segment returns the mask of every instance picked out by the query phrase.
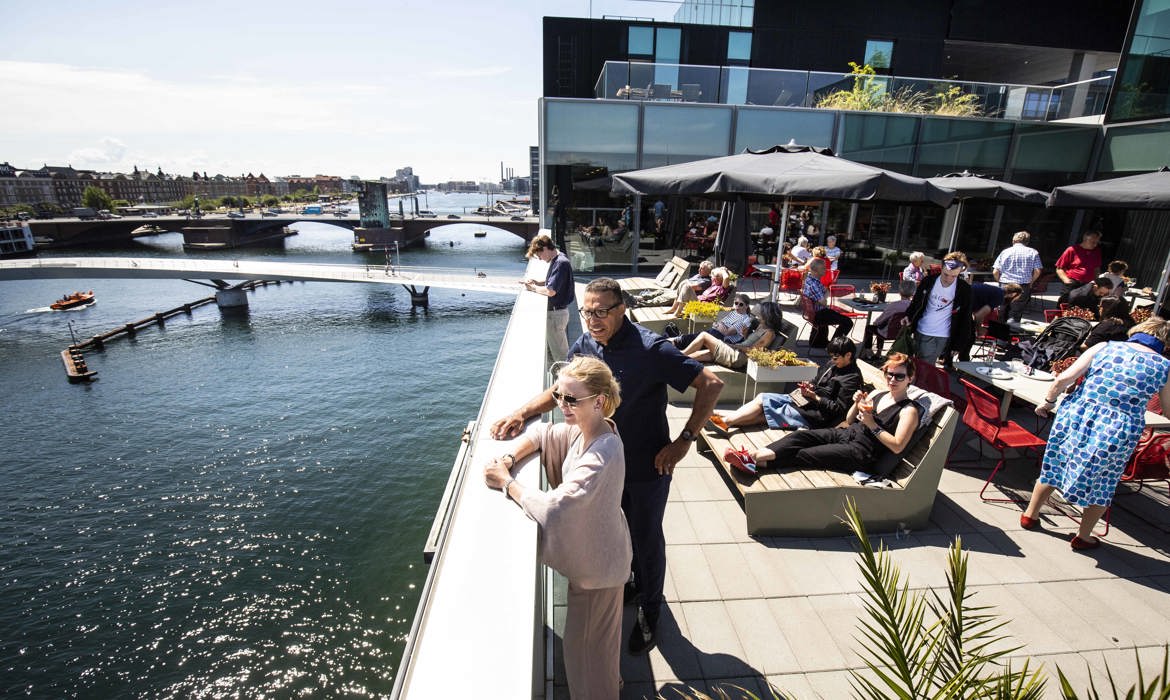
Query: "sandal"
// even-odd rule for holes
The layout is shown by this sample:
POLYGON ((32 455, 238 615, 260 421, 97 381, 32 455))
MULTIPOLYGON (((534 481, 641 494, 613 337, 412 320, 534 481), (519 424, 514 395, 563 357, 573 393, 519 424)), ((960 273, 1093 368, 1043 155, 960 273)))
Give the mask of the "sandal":
POLYGON ((1097 548, 1102 544, 1098 538, 1094 538, 1090 540, 1082 539, 1078 535, 1074 535, 1070 542, 1071 549, 1079 551, 1088 550, 1097 548))
POLYGON ((707 420, 707 428, 709 429, 717 435, 724 438, 730 437, 730 428, 722 417, 714 414, 707 420))
POLYGON ((725 461, 734 468, 746 474, 757 475, 757 468, 755 460, 749 451, 745 448, 738 449, 728 448, 723 455, 725 461))

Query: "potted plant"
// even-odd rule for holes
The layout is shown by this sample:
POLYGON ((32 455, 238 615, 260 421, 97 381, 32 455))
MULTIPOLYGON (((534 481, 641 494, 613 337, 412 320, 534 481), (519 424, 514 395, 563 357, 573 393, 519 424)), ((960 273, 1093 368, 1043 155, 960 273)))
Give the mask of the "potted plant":
POLYGON ((719 313, 725 309, 719 304, 714 302, 692 301, 688 301, 683 309, 683 315, 691 320, 695 323, 713 323, 719 313))
POLYGON ((817 366, 813 363, 798 357, 793 351, 783 349, 771 351, 762 349, 752 349, 747 351, 748 360, 747 371, 748 376, 759 382, 784 382, 807 381, 816 378, 817 366))
POLYGON ((890 287, 889 282, 881 282, 875 281, 870 283, 870 290, 877 302, 884 303, 890 287))

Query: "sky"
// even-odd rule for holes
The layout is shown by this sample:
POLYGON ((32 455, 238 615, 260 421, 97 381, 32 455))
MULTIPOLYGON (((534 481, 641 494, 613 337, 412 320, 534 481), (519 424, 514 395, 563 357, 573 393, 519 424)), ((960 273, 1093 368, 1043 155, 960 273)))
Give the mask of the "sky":
POLYGON ((167 0, 0 0, 0 161, 24 169, 49 164, 123 173, 138 168, 175 174, 356 175, 367 179, 393 175, 396 169, 410 165, 423 182, 498 180, 501 161, 518 176, 529 175, 529 147, 537 144, 538 99, 542 89, 542 16, 671 18, 678 4, 667 0, 396 0, 331 3, 296 0, 202 0, 196 3, 167 0))

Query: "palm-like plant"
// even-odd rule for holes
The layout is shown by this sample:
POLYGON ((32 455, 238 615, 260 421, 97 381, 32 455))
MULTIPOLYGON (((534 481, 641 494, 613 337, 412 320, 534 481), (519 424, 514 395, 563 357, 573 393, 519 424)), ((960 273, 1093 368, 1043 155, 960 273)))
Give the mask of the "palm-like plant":
POLYGON ((864 581, 866 618, 859 623, 863 659, 872 676, 854 671, 852 684, 858 697, 881 699, 892 698, 1041 698, 1045 682, 1038 672, 1029 672, 1027 660, 1018 672, 1000 661, 1018 648, 1005 648, 1006 637, 998 633, 1005 623, 997 621, 987 607, 972 605, 974 594, 966 589, 967 557, 961 550, 961 540, 957 537, 948 554, 947 597, 931 590, 930 596, 913 592, 883 545, 875 552, 854 502, 847 501, 845 522, 858 539, 859 565, 864 581))

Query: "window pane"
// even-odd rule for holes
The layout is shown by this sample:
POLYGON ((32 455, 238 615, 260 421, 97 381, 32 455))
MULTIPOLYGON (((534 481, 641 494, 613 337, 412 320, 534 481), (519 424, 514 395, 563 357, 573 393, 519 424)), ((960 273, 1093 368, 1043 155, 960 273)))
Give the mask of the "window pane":
POLYGON ((742 61, 746 62, 750 61, 751 57, 752 34, 749 32, 729 32, 728 37, 728 44, 727 59, 730 61, 742 61))
POLYGON ((806 110, 794 110, 752 109, 740 108, 738 115, 734 153, 740 153, 747 149, 760 150, 794 141, 798 144, 830 148, 832 144, 833 113, 829 112, 806 110))
POLYGON ((643 160, 642 168, 685 162, 709 157, 728 155, 728 148, 731 120, 731 109, 717 106, 705 106, 646 104, 644 115, 643 160))
POLYGON ((867 40, 866 45, 864 63, 874 68, 876 72, 881 73, 888 72, 892 62, 894 43, 891 41, 877 40, 867 40))
POLYGON ((592 101, 547 101, 545 107, 545 123, 543 131, 546 139, 545 165, 588 163, 607 166, 611 170, 626 170, 636 167, 638 104, 609 104, 592 101))
POLYGON ((1012 171, 1043 171, 1068 174, 1073 180, 1058 179, 1050 186, 1036 188, 1044 189, 1083 180, 1097 133, 1096 127, 1076 127, 1020 124, 1018 128, 1018 141, 1012 171))
POLYGON ((680 55, 681 35, 681 29, 677 28, 659 28, 657 31, 657 42, 655 48, 655 58, 657 62, 664 63, 678 63, 680 55))
POLYGON ((908 174, 913 160, 915 145, 915 135, 918 119, 914 117, 900 116, 842 113, 841 118, 841 155, 849 159, 908 174))
POLYGON ((1107 130, 1105 137, 1105 145, 1099 168, 1100 173, 1135 173, 1155 170, 1170 162, 1170 124, 1161 123, 1138 126, 1112 127, 1107 130))
POLYGON ((1000 177, 1004 170, 1013 131, 1013 123, 959 119, 947 119, 926 117, 923 122, 919 159, 918 176, 926 177, 969 169, 984 174, 1000 177))
POLYGON ((654 50, 654 31, 653 27, 643 26, 630 26, 628 30, 628 52, 631 57, 648 57, 653 56, 654 50))
POLYGON ((1139 3, 1138 16, 1129 52, 1122 57, 1122 64, 1110 109, 1109 121, 1158 118, 1170 115, 1170 74, 1167 70, 1167 57, 1170 53, 1170 6, 1163 0, 1145 0, 1139 3))

